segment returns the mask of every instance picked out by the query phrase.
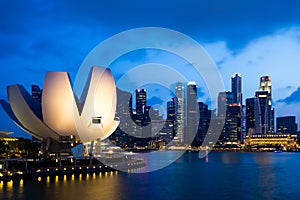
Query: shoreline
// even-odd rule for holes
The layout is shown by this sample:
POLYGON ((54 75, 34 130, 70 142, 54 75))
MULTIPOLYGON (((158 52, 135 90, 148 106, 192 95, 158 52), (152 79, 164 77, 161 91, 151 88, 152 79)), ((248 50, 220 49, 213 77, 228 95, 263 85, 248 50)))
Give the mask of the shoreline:
MULTIPOLYGON (((31 179, 37 177, 54 176, 75 175, 95 173, 102 173, 106 172, 123 171, 113 168, 118 166, 117 164, 108 166, 103 164, 95 164, 93 165, 85 165, 71 166, 49 167, 41 167, 19 170, 0 170, 0 181, 8 182, 8 181, 12 180, 31 179)), ((299 153, 300 151, 299 149, 295 149, 286 151, 270 150, 245 149, 213 149, 206 152, 208 153, 215 152, 213 153, 226 152, 234 152, 263 153, 267 152, 272 153, 299 153)), ((122 163, 124 168, 128 170, 128 171, 138 169, 145 166, 145 163, 140 161, 141 160, 136 160, 136 162, 126 162, 122 163)), ((186 149, 185 152, 195 152, 206 151, 200 149, 186 149)), ((171 150, 158 150, 161 151, 183 151, 180 149, 176 150, 175 148, 171 150)), ((118 163, 120 169, 120 163, 118 163)), ((143 151, 138 151, 141 152, 143 151)))
POLYGON ((21 169, 15 170, 16 169, 6 170, 0 170, 0 181, 7 182, 11 180, 30 179, 37 177, 53 176, 76 175, 84 174, 99 173, 119 171, 122 171, 122 169, 129 171, 134 170, 141 168, 145 166, 145 162, 138 160, 126 162, 111 163, 108 165, 102 164, 84 165, 70 166, 50 167, 41 167, 25 169, 21 169))

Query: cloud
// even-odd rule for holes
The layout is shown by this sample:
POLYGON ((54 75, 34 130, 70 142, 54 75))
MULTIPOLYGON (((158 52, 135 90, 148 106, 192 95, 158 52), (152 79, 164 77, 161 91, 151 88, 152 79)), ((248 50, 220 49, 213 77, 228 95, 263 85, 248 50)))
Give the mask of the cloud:
POLYGON ((242 77, 242 85, 244 96, 245 98, 254 97, 255 91, 259 89, 259 82, 260 76, 266 75, 270 75, 272 79, 273 100, 275 101, 291 94, 292 90, 297 88, 299 84, 296 80, 298 80, 298 71, 300 64, 299 54, 300 50, 300 27, 289 27, 291 28, 281 29, 272 34, 257 38, 249 42, 249 44, 236 53, 227 47, 226 42, 218 42, 208 45, 207 52, 211 54, 215 62, 219 62, 219 68, 226 88, 230 91, 231 85, 230 77, 237 72, 241 73, 242 77), (278 89, 288 87, 285 91, 281 90, 281 92, 274 92, 278 89))
POLYGON ((280 99, 275 102, 279 103, 283 103, 287 104, 300 103, 300 87, 298 87, 296 91, 295 91, 289 96, 283 99, 280 99))
MULTIPOLYGON (((74 73, 86 56, 98 43, 119 32, 133 28, 149 26, 155 26, 173 29, 188 35, 202 43, 218 65, 227 89, 230 89, 230 76, 239 71, 242 75, 244 97, 252 97, 259 86, 259 75, 272 75, 273 101, 287 98, 299 87, 298 75, 300 44, 299 13, 300 1, 285 2, 278 0, 274 0, 270 8, 270 1, 242 1, 230 0, 226 1, 210 0, 198 1, 194 0, 188 1, 175 0, 171 2, 155 0, 151 1, 103 1, 91 0, 74 2, 66 0, 42 2, 36 0, 20 1, 12 0, 10 1, 0 1, 0 33, 0 66, 2 71, 0 81, 1 85, 20 83, 27 85, 34 83, 42 83, 43 79, 40 74, 33 74, 37 71, 41 73, 43 69, 54 71, 64 71, 74 69, 72 73, 74 73)), ((137 59, 132 58, 128 63, 120 63, 125 65, 140 64, 137 59)), ((171 67, 176 66, 180 62, 167 62, 171 67)), ((122 73, 126 72, 126 68, 118 71, 113 72, 122 73)), ((196 83, 205 89, 205 83, 196 83)), ((178 68, 183 73, 187 68, 178 68)), ((187 76, 193 78, 192 73, 187 76)), ((164 57, 159 54, 158 58, 164 57)), ((278 108, 284 110, 283 106, 278 108)))
POLYGON ((244 98, 249 98, 254 96, 259 87, 260 76, 267 75, 271 75, 272 89, 272 98, 275 106, 276 116, 292 115, 296 115, 300 114, 298 110, 300 100, 299 77, 299 73, 300 60, 299 56, 300 48, 300 27, 290 27, 278 30, 273 33, 252 40, 243 48, 239 49, 239 51, 234 51, 230 49, 225 41, 221 42, 215 42, 206 46, 208 46, 207 51, 219 65, 219 69, 224 81, 225 87, 228 91, 231 89, 231 76, 238 71, 242 76, 242 90, 244 98))
POLYGON ((214 61, 217 65, 217 66, 221 67, 223 63, 227 61, 227 59, 231 57, 233 54, 233 53, 228 47, 226 42, 224 41, 216 41, 218 42, 208 43, 203 44, 204 47, 214 61))

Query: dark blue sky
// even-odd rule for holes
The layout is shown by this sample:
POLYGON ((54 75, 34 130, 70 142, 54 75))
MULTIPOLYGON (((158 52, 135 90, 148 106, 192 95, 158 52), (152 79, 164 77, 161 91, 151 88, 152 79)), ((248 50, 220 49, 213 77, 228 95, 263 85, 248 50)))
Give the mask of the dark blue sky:
MULTIPOLYGON (((183 33, 193 38, 206 47, 208 52, 219 65, 227 89, 229 89, 230 74, 240 71, 244 72, 244 89, 248 94, 253 94, 258 86, 258 77, 266 73, 271 74, 274 78, 281 77, 280 72, 287 70, 270 68, 273 62, 268 62, 268 56, 273 57, 275 63, 281 63, 281 60, 288 59, 290 63, 300 63, 292 58, 283 56, 278 58, 276 52, 270 56, 264 47, 269 45, 271 50, 279 48, 286 52, 285 48, 293 51, 287 55, 299 54, 298 45, 300 38, 299 30, 300 24, 300 1, 294 0, 267 0, 263 1, 255 0, 185 0, 160 1, 156 0, 148 1, 135 0, 123 1, 104 1, 94 0, 76 1, 2 0, 0 4, 0 65, 1 69, 0 88, 0 97, 6 99, 6 86, 11 84, 20 83, 29 89, 31 84, 38 84, 42 86, 44 74, 48 71, 68 71, 73 79, 82 61, 95 46, 107 38, 122 31, 134 28, 151 26, 169 28, 183 33), (253 85, 251 79, 255 79, 256 85, 248 88, 246 84, 253 85), (256 66, 267 67, 263 69, 255 70, 256 66), (265 55, 254 55, 254 52, 261 52, 265 55), (245 69, 247 63, 252 69, 245 69), (253 78, 254 71, 258 71, 257 75, 253 78), (246 64, 240 61, 244 59, 246 64), (249 70, 249 76, 245 75, 249 70)), ((285 99, 290 102, 289 96, 298 97, 300 83, 295 80, 291 82, 277 78, 279 84, 274 86, 274 92, 279 92, 288 87, 283 96, 277 95, 277 101, 283 104, 285 99)), ((1 109, 0 116, 0 129, 20 132, 7 118, 1 109)), ((296 67, 287 72, 295 73, 296 67)), ((296 105, 300 99, 292 100, 296 105)), ((286 114, 279 109, 279 114, 286 114)))

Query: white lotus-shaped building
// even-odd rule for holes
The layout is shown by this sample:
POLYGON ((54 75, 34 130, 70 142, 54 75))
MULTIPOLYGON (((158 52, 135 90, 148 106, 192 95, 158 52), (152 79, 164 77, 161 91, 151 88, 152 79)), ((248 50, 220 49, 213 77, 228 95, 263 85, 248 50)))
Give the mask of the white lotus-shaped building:
POLYGON ((116 103, 116 88, 112 74, 110 69, 101 67, 92 67, 83 91, 81 97, 77 98, 72 89, 68 73, 64 72, 47 72, 44 81, 41 103, 34 99, 25 89, 22 85, 12 85, 7 87, 7 91, 9 103, 1 99, 1 105, 12 120, 20 127, 28 133, 41 140, 49 138, 60 141, 61 136, 69 136, 74 137, 84 143, 92 141, 96 139, 104 139, 111 135, 118 126, 119 121, 115 119, 116 103))

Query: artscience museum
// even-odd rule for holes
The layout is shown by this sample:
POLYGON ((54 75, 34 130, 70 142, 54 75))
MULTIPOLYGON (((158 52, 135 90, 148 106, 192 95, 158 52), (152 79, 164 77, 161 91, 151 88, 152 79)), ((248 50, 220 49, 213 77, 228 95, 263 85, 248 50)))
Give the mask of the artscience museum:
POLYGON ((119 120, 115 119, 116 107, 116 88, 113 76, 110 69, 102 67, 92 67, 91 69, 83 91, 79 98, 74 93, 71 85, 69 76, 67 72, 47 72, 44 80, 42 96, 40 102, 33 98, 25 89, 22 85, 11 85, 7 87, 8 102, 1 100, 1 105, 8 115, 19 127, 39 140, 52 140, 58 142, 69 141, 73 141, 85 143, 98 139, 102 140, 108 137, 115 131, 119 124, 119 120))

